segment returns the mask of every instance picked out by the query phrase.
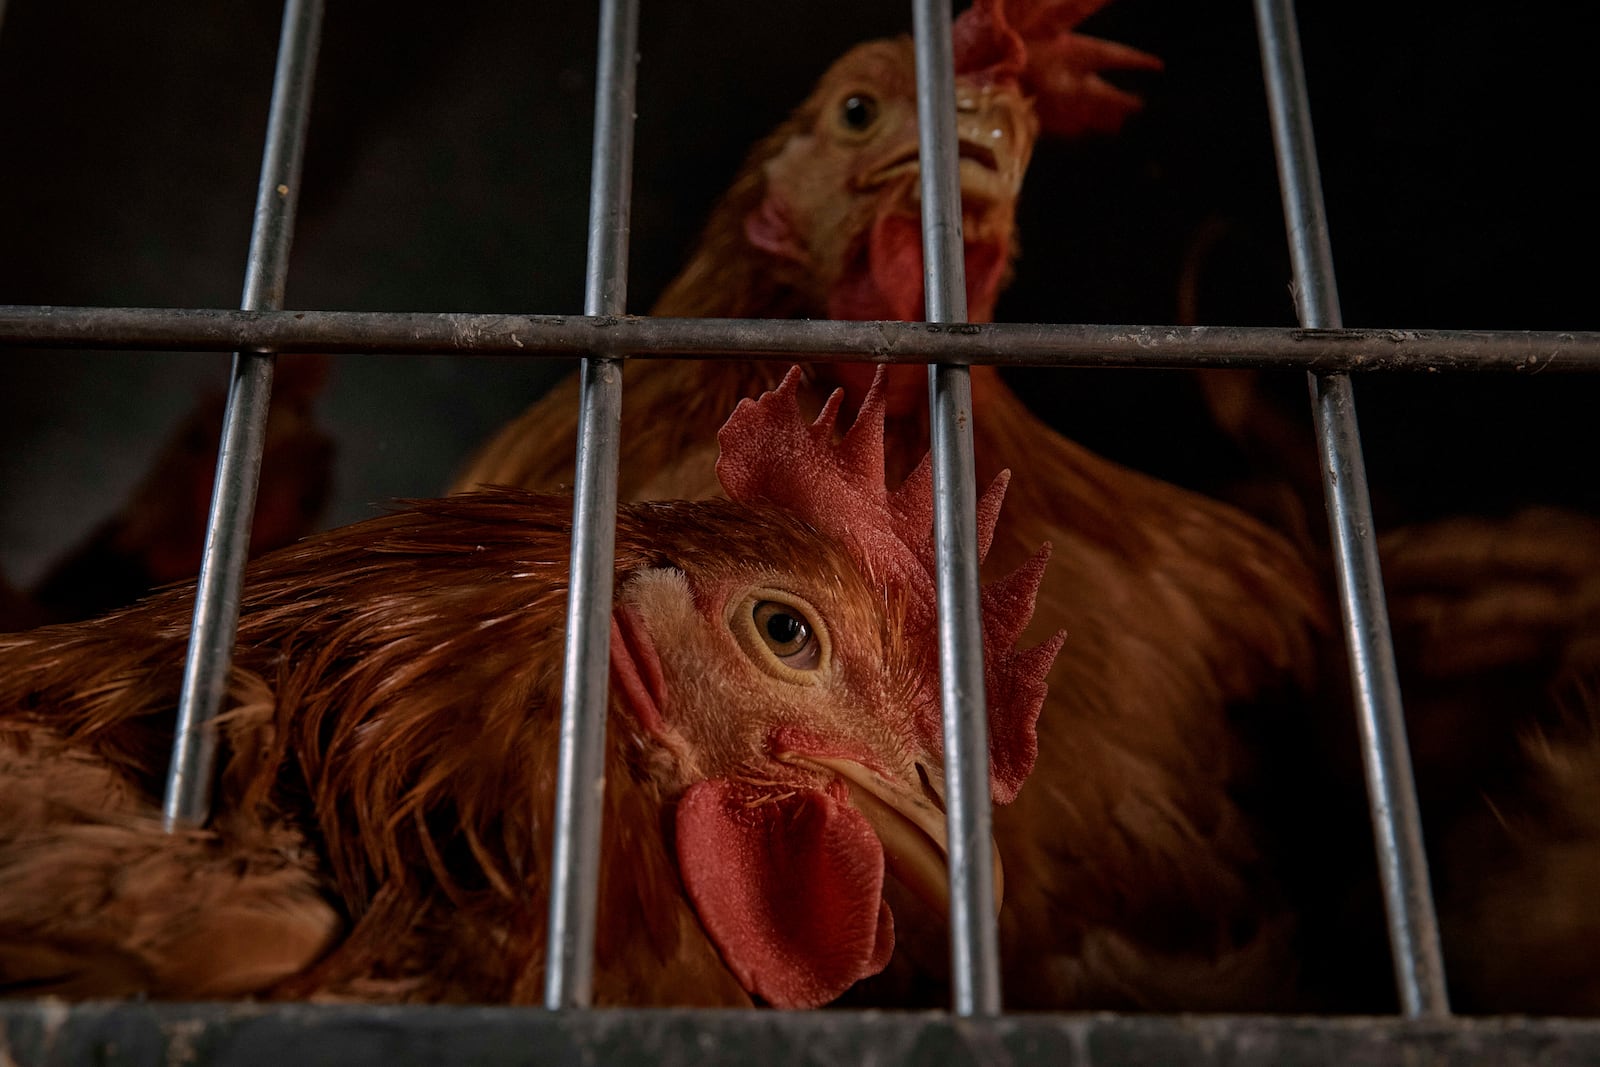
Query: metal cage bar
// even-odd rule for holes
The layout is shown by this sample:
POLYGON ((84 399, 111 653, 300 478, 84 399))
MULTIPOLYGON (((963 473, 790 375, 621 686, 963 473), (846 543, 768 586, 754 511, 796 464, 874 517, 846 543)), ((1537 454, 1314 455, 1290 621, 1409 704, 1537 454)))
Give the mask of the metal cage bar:
MULTIPOLYGON (((948 836, 948 865, 953 1009, 959 1016, 998 1015, 1001 1009, 998 935, 991 836, 987 714, 980 610, 970 368, 964 364, 940 363, 929 366, 931 464, 933 477, 937 601, 948 836)), ((919 142, 926 319, 935 323, 961 323, 967 318, 961 197, 958 175, 951 9, 947 0, 913 0, 913 13, 919 142)))
MULTIPOLYGON (((1600 369, 1600 333, 1343 330, 1291 0, 1255 0, 1302 330, 1044 325, 966 325, 948 4, 914 0, 928 324, 625 319, 638 0, 602 0, 585 315, 536 317, 281 311, 323 0, 286 0, 242 310, 0 307, 0 342, 36 346, 234 350, 234 363, 164 811, 168 829, 203 821, 208 806, 213 742, 208 727, 226 687, 276 351, 492 353, 552 357, 584 352, 546 996, 550 1008, 586 1006, 590 998, 599 849, 621 400, 621 363, 628 355, 939 362, 928 369, 935 487, 941 668, 949 807, 954 1007, 959 1015, 998 1015, 1000 1000, 989 833, 986 720, 979 624, 969 364, 1179 367, 1300 367, 1312 372, 1311 389, 1397 975, 1406 1016, 1448 1016, 1444 978, 1348 371, 1484 370, 1525 373, 1600 369)), ((1086 1048, 1095 1028, 1173 1040, 1161 1020, 994 1022, 995 1033, 1060 1026, 1062 1050, 1086 1048)), ((887 1054, 909 1057, 912 1038, 951 1026, 946 1020, 847 1018, 840 1034, 907 1036, 887 1054)), ((293 1008, 266 1018, 338 1027, 399 1009, 330 1012, 293 1008)), ((481 1008, 496 1026, 588 1027, 583 1014, 541 1021, 481 1008)), ((1391 1032, 1426 1048, 1433 1034, 1471 1034, 1471 1023, 1430 1031, 1390 1021, 1391 1032)), ((762 1016, 709 1017, 711 1032, 767 1026, 762 1016)), ((111 1009, 117 1019, 196 1010, 128 1005, 111 1009)), ((1535 1050, 1566 1032, 1540 1023, 1526 1031, 1535 1050)), ((201 1009, 204 1026, 231 1027, 247 1017, 201 1009)), ((672 1012, 642 1015, 641 1028, 676 1025, 672 1012)), ((776 1036, 830 1027, 819 1015, 776 1036)), ((1190 1058, 1208 1063, 1216 1043, 1201 1041, 1190 1058)), ((0 1014, 7 1027, 33 1009, 5 1007, 0 1014)), ((1247 1022, 1276 1036, 1293 1022, 1247 1022)), ((1366 1036, 1328 1029, 1338 1040, 1360 1043, 1366 1036)))
POLYGON ((0 344, 42 348, 154 349, 223 352, 242 348, 289 352, 492 355, 525 358, 562 358, 595 351, 626 358, 699 357, 704 359, 850 361, 923 364, 931 359, 1006 366, 1182 368, 1245 368, 1417 373, 1473 371, 1526 375, 1600 370, 1600 332, 1559 332, 994 323, 941 326, 926 323, 807 320, 702 319, 403 312, 286 311, 258 312, 184 308, 110 308, 0 305, 0 344))
POLYGON ((984 1020, 957 1019, 940 1013, 833 1011, 794 1012, 637 1009, 557 1013, 504 1007, 343 1004, 177 1004, 134 1000, 63 1006, 58 1000, 0 1002, 0 1043, 17 1063, 38 1067, 211 1065, 219 1067, 392 1065, 396 1067, 509 1067, 604 1064, 619 1067, 690 1064, 700 1067, 812 1067, 847 1064, 966 1067, 1045 1064, 1069 1067, 1156 1064, 1166 1067, 1234 1067, 1426 1065, 1433 1067, 1592 1067, 1600 1050, 1600 1021, 1589 1019, 1455 1019, 1431 1022, 1364 1017, 1022 1013, 984 1020))
MULTIPOLYGON (((1373 519, 1351 382, 1346 373, 1312 374, 1310 384, 1343 622, 1350 661, 1362 749, 1397 983, 1405 1016, 1445 1016, 1449 1011, 1441 949, 1404 719, 1399 682, 1374 535, 1373 519)), ((1304 73, 1292 0, 1256 0, 1257 21, 1295 282, 1296 307, 1303 326, 1338 328, 1342 323, 1304 73)))
MULTIPOLYGON (((582 365, 568 610, 546 963, 545 1007, 586 1007, 591 1002, 603 802, 609 659, 622 390, 621 361, 603 356, 588 356, 582 365)), ((638 0, 603 0, 600 17, 591 184, 585 310, 591 316, 622 314, 626 299, 638 16, 638 0)))
MULTIPOLYGON (((275 363, 272 353, 240 351, 235 353, 224 420, 163 806, 163 824, 169 831, 203 823, 209 814, 215 752, 214 720, 225 694, 240 611, 240 598, 265 438, 275 363)), ((287 0, 284 9, 241 310, 280 309, 283 304, 323 10, 323 0, 287 0)))

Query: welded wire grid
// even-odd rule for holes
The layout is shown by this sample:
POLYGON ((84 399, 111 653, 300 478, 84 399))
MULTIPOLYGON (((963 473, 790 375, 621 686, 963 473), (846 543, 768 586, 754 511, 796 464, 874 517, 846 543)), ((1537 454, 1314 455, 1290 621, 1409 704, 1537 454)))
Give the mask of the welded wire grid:
MULTIPOLYGON (((691 354, 704 358, 866 358, 886 362, 940 361, 930 366, 941 664, 949 802, 954 1010, 961 1015, 995 1015, 1001 1004, 990 857, 986 725, 980 640, 968 364, 1195 366, 1297 366, 1310 370, 1312 400, 1398 984, 1406 1017, 1445 1016, 1448 1006, 1349 377, 1350 369, 1600 370, 1600 334, 1343 331, 1291 1, 1254 0, 1302 330, 994 325, 943 329, 921 324, 629 319, 625 314, 638 0, 603 0, 601 6, 585 314, 565 317, 280 312, 322 9, 322 0, 286 0, 242 311, 0 307, 0 341, 34 346, 237 350, 165 806, 169 828, 204 822, 212 773, 210 729, 228 673, 275 351, 513 352, 534 357, 584 352, 577 480, 546 991, 548 1008, 584 1007, 590 998, 599 840, 621 387, 621 357, 691 354)), ((927 309, 930 322, 959 324, 966 318, 948 2, 914 0, 927 309)))

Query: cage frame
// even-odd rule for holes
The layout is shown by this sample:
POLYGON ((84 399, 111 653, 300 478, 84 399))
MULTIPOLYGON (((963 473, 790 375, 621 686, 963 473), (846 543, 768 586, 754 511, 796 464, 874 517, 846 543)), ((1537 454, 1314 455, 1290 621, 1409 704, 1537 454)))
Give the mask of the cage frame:
POLYGON ((214 745, 210 731, 229 667, 276 354, 301 351, 489 354, 583 358, 566 669, 544 1011, 510 1008, 125 1004, 66 1007, 50 1001, 0 1003, 0 1052, 25 1062, 171 1062, 202 1052, 205 1063, 251 1063, 296 1047, 307 1062, 354 1062, 354 1055, 392 1056, 397 1034, 432 1051, 399 1053, 400 1062, 643 1059, 670 1053, 709 1063, 759 1057, 780 1065, 862 1058, 960 1063, 1045 1055, 1074 1064, 1140 1058, 1175 1063, 1473 1061, 1490 1049, 1501 1062, 1591 1063, 1600 1053, 1600 1022, 1451 1018, 1349 375, 1473 370, 1517 374, 1600 371, 1600 332, 1362 330, 1343 328, 1293 0, 1253 0, 1301 329, 965 323, 949 2, 914 0, 927 323, 661 319, 625 315, 639 0, 601 0, 584 315, 554 316, 283 311, 283 304, 324 0, 286 0, 243 296, 239 310, 0 306, 0 344, 37 347, 233 351, 233 367, 163 816, 169 830, 203 823, 208 812, 214 745), (968 368, 975 365, 1297 368, 1307 371, 1335 561, 1336 579, 1401 1008, 1399 1019, 1002 1015, 989 850, 961 846, 988 833, 987 777, 968 368), (942 681, 951 845, 953 998, 952 1013, 589 1011, 599 840, 598 774, 607 714, 606 614, 612 583, 622 365, 628 359, 686 355, 702 358, 858 360, 929 364, 942 681))

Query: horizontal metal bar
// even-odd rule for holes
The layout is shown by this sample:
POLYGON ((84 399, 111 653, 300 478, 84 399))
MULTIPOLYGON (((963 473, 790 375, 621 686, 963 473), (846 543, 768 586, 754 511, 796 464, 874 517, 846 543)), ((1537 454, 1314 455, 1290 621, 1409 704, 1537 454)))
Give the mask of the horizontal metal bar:
POLYGON ((1527 374, 1600 370, 1600 331, 1561 332, 1094 325, 964 324, 486 314, 307 311, 254 312, 211 309, 110 308, 0 305, 0 346, 67 348, 418 354, 475 354, 545 358, 598 353, 618 358, 698 357, 702 358, 917 363, 944 360, 983 364, 1056 367, 1248 368, 1429 373, 1468 370, 1527 374))
POLYGON ((1072 1067, 1149 1062, 1181 1067, 1239 1067, 1418 1064, 1455 1067, 1494 1062, 1498 1067, 1577 1067, 1600 1059, 1600 1021, 1513 1018, 1417 1022, 1394 1018, 1060 1015, 1032 1014, 962 1020, 934 1013, 659 1011, 550 1012, 515 1008, 347 1005, 167 1004, 134 1001, 78 1004, 43 1000, 0 1003, 0 1046, 14 1062, 44 1067, 97 1063, 124 1067, 256 1067, 284 1062, 303 1067, 380 1063, 393 1067, 440 1065, 584 1064, 803 1067, 847 1063, 952 1067, 957 1065, 1049 1063, 1072 1067))

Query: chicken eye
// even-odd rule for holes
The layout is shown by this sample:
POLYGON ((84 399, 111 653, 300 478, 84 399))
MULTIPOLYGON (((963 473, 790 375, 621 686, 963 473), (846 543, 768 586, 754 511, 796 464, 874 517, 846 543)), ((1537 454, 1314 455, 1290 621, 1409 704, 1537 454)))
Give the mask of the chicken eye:
POLYGON ((759 601, 753 609, 753 620, 763 641, 780 660, 792 668, 806 670, 815 668, 820 658, 820 649, 807 620, 788 605, 772 601, 759 601))
POLYGON ((728 623, 744 652, 756 666, 784 681, 800 684, 820 684, 829 669, 831 644, 825 626, 820 624, 820 615, 805 601, 792 593, 776 588, 756 587, 729 604, 728 623))
POLYGON ((856 132, 863 132, 870 128, 878 116, 878 102, 870 95, 858 93, 852 95, 845 99, 841 107, 840 118, 845 127, 856 132))

